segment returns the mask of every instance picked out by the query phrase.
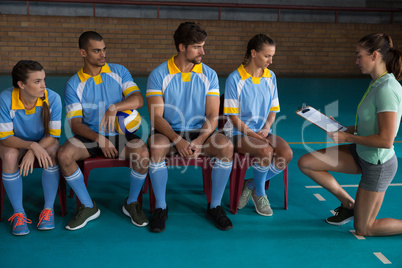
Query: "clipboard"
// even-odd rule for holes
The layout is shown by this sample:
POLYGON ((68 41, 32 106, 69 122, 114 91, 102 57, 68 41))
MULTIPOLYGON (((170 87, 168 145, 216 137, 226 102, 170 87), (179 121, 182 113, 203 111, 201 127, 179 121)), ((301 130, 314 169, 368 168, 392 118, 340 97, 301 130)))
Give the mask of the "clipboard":
POLYGON ((347 128, 343 126, 336 121, 323 114, 314 108, 310 106, 304 106, 303 104, 303 108, 296 111, 296 115, 297 114, 305 119, 310 122, 327 132, 343 131, 347 130, 347 128))

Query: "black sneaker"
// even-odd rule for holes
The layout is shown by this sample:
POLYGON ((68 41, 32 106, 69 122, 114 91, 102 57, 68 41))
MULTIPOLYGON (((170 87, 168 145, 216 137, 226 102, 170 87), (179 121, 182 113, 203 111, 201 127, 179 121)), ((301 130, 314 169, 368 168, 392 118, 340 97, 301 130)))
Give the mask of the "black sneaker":
POLYGON ((349 209, 341 206, 333 210, 336 212, 335 216, 330 217, 326 219, 326 222, 333 225, 337 225, 337 226, 345 224, 354 219, 354 209, 349 209))
POLYGON ((159 233, 164 231, 165 229, 165 223, 168 218, 168 208, 164 209, 160 208, 157 209, 156 208, 154 214, 150 217, 149 222, 149 227, 151 232, 159 233))
POLYGON ((87 223, 88 222, 95 219, 99 217, 100 213, 100 211, 97 207, 95 202, 93 200, 93 208, 86 207, 82 205, 78 208, 76 213, 74 217, 70 219, 70 220, 65 227, 66 229, 71 230, 77 230, 84 227, 87 223))
POLYGON ((221 206, 217 206, 216 208, 210 209, 210 204, 208 204, 207 210, 207 214, 215 223, 215 225, 218 229, 223 230, 228 230, 232 228, 233 227, 232 223, 228 217, 227 217, 225 212, 221 206))
POLYGON ((140 202, 133 202, 129 204, 127 204, 127 198, 124 203, 122 210, 124 214, 131 218, 131 223, 139 227, 143 227, 147 225, 148 225, 148 221, 147 217, 144 213, 142 207, 139 203, 140 202))

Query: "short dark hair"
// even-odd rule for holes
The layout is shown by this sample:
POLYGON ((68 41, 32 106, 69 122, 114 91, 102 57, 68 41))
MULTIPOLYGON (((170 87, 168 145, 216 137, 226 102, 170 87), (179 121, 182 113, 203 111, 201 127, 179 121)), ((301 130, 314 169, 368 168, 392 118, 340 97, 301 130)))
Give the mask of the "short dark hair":
POLYGON ((87 31, 83 33, 82 33, 80 37, 79 38, 79 48, 87 50, 87 49, 89 45, 89 40, 101 41, 103 40, 102 36, 98 33, 94 31, 87 31))
POLYGON ((173 37, 174 37, 175 45, 178 52, 179 52, 179 44, 183 44, 186 48, 189 45, 201 43, 205 41, 207 37, 207 35, 206 31, 202 29, 200 25, 198 23, 190 22, 185 22, 180 24, 178 28, 176 30, 173 37))

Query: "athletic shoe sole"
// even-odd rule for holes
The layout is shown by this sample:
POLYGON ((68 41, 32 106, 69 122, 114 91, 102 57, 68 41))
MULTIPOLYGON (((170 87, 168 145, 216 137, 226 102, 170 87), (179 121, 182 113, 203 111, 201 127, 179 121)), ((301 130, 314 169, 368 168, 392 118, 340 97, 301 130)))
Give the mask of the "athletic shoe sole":
POLYGON ((223 228, 216 223, 214 217, 208 213, 207 214, 208 219, 209 219, 214 222, 215 227, 219 229, 220 230, 225 231, 229 230, 233 228, 233 225, 230 225, 224 228, 223 228))
POLYGON ((326 219, 326 222, 329 224, 337 226, 343 225, 353 220, 354 218, 354 216, 350 217, 340 222, 331 222, 327 220, 329 219, 326 219))
POLYGON ((29 234, 30 231, 28 229, 28 232, 24 232, 16 233, 13 232, 12 234, 16 236, 21 236, 29 234))
POLYGON ((71 231, 80 229, 86 226, 86 224, 90 221, 95 219, 99 217, 100 213, 100 212, 99 208, 98 211, 93 215, 89 217, 80 225, 74 228, 68 227, 70 226, 66 226, 64 227, 68 230, 72 230, 71 231))
POLYGON ((253 202, 257 213, 262 216, 267 216, 265 217, 270 216, 274 215, 273 214, 273 210, 271 213, 263 213, 259 211, 258 211, 256 203, 253 198, 252 196, 251 198, 253 202))
POLYGON ((37 229, 42 231, 51 230, 55 228, 55 226, 51 226, 53 227, 38 227, 37 229))
POLYGON ((122 210, 123 212, 126 216, 130 217, 132 224, 133 224, 138 227, 144 227, 148 225, 148 222, 144 222, 142 225, 135 222, 132 218, 130 214, 125 208, 123 205, 122 210))
POLYGON ((163 229, 156 228, 152 229, 150 227, 150 231, 154 233, 159 233, 163 232, 166 228, 166 227, 163 229))

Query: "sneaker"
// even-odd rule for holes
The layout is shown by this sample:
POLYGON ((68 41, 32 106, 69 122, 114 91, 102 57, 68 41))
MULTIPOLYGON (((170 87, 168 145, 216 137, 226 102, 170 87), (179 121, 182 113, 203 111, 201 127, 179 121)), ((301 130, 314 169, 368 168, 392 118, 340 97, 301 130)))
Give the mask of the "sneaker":
POLYGON ((227 230, 232 229, 233 226, 232 223, 228 217, 227 217, 225 212, 221 206, 218 206, 215 208, 210 209, 210 204, 209 202, 207 209, 207 216, 208 216, 215 222, 215 226, 219 229, 222 230, 227 230))
POLYGON ((164 231, 165 229, 165 223, 168 218, 168 209, 166 206, 166 209, 162 209, 162 208, 155 209, 154 215, 150 217, 149 222, 149 227, 151 232, 159 233, 164 231))
POLYGON ((12 225, 12 234, 17 236, 26 235, 30 232, 27 224, 31 224, 33 222, 27 218, 25 213, 15 213, 13 216, 8 219, 8 221, 10 221, 12 225))
POLYGON ((255 191, 253 191, 251 197, 254 203, 257 213, 263 216, 271 216, 273 215, 273 211, 270 206, 269 200, 268 200, 266 195, 260 197, 255 194, 255 191))
POLYGON ((147 225, 148 225, 148 219, 146 215, 144 213, 141 206, 138 202, 133 202, 129 204, 127 204, 127 200, 126 198, 123 208, 122 206, 123 213, 131 218, 131 222, 135 225, 139 227, 143 227, 147 225))
POLYGON ((346 208, 341 205, 342 206, 340 206, 334 210, 336 212, 335 216, 330 217, 326 219, 326 222, 333 225, 337 225, 337 226, 345 224, 353 220, 354 216, 354 209, 350 209, 346 208))
POLYGON ((37 226, 38 230, 49 230, 54 229, 55 226, 54 221, 54 217, 53 210, 48 208, 41 211, 39 218, 39 221, 37 226))
POLYGON ((76 213, 74 217, 70 219, 70 220, 65 227, 66 229, 71 230, 76 230, 84 227, 87 223, 88 222, 95 219, 99 217, 100 213, 100 211, 97 207, 95 202, 93 200, 93 208, 86 207, 82 205, 78 208, 76 213))
POLYGON ((251 197, 252 189, 250 189, 247 185, 247 184, 251 179, 244 181, 243 187, 239 201, 238 206, 237 208, 240 209, 244 208, 250 199, 251 197))

